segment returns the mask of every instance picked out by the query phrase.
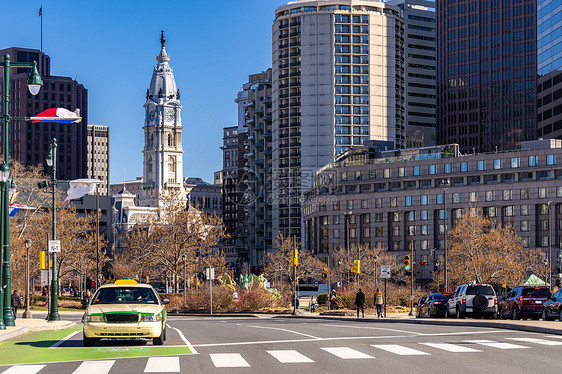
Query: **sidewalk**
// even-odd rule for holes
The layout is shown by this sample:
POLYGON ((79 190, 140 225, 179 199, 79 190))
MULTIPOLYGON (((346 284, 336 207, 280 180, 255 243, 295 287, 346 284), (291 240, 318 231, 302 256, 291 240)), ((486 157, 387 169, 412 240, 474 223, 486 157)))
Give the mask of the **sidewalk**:
POLYGON ((15 326, 7 326, 5 330, 0 330, 0 341, 11 339, 25 334, 31 331, 60 330, 74 326, 76 322, 64 320, 64 315, 68 313, 75 313, 73 312, 60 312, 61 316, 61 321, 53 322, 49 322, 45 320, 45 312, 34 312, 33 314, 34 318, 29 319, 17 318, 15 322, 15 326))

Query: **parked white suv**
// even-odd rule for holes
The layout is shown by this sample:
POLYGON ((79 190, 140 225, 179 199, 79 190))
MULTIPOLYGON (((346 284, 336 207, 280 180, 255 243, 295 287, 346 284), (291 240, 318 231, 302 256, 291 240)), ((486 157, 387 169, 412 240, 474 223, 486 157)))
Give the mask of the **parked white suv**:
POLYGON ((494 319, 497 319, 497 298, 494 288, 488 284, 464 284, 457 287, 454 293, 448 301, 446 317, 449 317, 454 315, 458 318, 464 318, 468 315, 483 316, 488 316, 494 319))

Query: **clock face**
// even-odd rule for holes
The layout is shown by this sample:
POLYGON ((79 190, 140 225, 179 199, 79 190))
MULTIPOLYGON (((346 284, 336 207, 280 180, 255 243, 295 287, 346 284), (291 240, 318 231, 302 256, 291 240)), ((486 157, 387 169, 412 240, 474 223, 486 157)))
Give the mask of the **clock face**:
POLYGON ((150 121, 154 121, 154 120, 156 116, 156 112, 155 110, 151 110, 149 113, 149 119, 150 121))
POLYGON ((171 109, 167 109, 166 112, 166 121, 169 122, 173 122, 175 119, 175 111, 171 109))

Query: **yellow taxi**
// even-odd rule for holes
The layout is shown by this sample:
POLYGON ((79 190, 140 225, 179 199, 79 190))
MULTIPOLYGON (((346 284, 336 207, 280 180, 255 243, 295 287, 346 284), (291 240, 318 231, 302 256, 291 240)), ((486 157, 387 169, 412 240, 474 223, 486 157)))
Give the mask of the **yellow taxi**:
POLYGON ((114 283, 101 286, 94 295, 87 306, 83 319, 83 346, 92 346, 101 339, 153 339, 153 345, 162 345, 166 338, 166 309, 165 305, 169 303, 169 299, 161 299, 153 287, 147 284, 140 284, 133 280, 125 278, 118 280, 114 283))

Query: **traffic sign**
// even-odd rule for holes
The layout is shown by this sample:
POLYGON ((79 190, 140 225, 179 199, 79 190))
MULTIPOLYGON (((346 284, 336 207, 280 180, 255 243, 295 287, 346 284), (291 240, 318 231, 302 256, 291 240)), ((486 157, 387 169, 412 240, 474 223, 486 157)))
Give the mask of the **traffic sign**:
POLYGON ((213 268, 206 268, 206 278, 209 280, 214 280, 215 278, 215 269, 213 268))
POLYGON ((60 240, 49 240, 48 243, 48 252, 51 253, 60 253, 61 251, 60 240))
POLYGON ((391 265, 381 265, 381 278, 386 279, 390 279, 391 277, 391 265))

